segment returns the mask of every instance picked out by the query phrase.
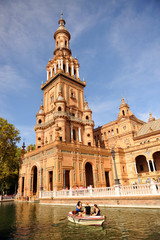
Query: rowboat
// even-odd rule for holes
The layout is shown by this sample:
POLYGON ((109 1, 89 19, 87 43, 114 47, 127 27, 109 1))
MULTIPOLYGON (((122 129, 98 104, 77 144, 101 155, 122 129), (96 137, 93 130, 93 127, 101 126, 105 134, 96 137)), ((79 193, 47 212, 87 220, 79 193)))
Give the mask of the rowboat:
POLYGON ((70 212, 68 214, 68 220, 71 222, 83 225, 94 226, 100 226, 104 223, 105 219, 105 216, 91 216, 89 215, 79 216, 74 213, 74 211, 70 212))

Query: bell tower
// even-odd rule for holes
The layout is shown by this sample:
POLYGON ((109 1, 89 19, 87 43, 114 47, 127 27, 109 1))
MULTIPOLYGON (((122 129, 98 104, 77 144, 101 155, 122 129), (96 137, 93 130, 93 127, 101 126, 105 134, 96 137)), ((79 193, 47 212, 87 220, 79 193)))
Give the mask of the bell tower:
POLYGON ((128 117, 132 115, 132 112, 130 110, 129 105, 125 102, 123 96, 121 100, 122 102, 119 108, 120 112, 119 113, 119 117, 128 117))
POLYGON ((54 33, 55 47, 53 54, 53 59, 49 60, 49 61, 46 67, 47 71, 47 77, 46 82, 41 85, 41 89, 43 92, 43 97, 44 101, 40 108, 40 110, 37 114, 37 124, 35 125, 36 137, 36 147, 38 148, 46 144, 48 144, 57 140, 56 136, 58 131, 59 140, 65 142, 78 142, 86 145, 93 146, 93 131, 94 123, 92 120, 92 111, 90 110, 86 101, 84 103, 84 88, 86 85, 85 80, 81 81, 79 74, 79 64, 77 58, 73 58, 72 53, 70 47, 70 42, 71 36, 65 26, 65 21, 63 18, 63 14, 61 14, 61 18, 58 22, 59 26, 56 32, 54 33))

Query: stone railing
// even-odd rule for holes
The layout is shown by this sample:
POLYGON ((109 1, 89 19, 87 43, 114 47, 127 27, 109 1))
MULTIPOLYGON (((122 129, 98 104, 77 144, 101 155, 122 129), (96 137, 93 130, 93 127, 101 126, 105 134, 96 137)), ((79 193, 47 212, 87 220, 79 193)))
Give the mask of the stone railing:
POLYGON ((146 184, 128 185, 126 186, 116 185, 112 187, 98 188, 78 189, 63 190, 57 191, 40 191, 39 194, 39 198, 65 198, 90 197, 100 197, 119 196, 135 196, 154 195, 160 195, 160 183, 149 183, 151 184, 146 184))

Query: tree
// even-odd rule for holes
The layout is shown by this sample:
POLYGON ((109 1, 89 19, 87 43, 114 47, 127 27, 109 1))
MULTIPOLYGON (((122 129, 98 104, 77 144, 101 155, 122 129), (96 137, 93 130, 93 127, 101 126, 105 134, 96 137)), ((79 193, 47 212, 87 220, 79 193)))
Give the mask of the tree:
POLYGON ((19 159, 21 155, 21 149, 17 148, 16 144, 20 141, 19 130, 15 128, 13 124, 8 123, 8 121, 2 118, 0 118, 0 187, 1 193, 4 193, 4 189, 8 191, 9 194, 11 189, 11 193, 15 192, 14 191, 15 186, 18 182, 19 159))

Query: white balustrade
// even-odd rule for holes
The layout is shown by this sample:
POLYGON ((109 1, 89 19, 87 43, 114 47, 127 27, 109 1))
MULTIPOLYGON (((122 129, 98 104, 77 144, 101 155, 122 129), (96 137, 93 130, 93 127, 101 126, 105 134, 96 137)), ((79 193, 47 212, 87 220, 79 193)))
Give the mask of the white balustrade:
POLYGON ((40 191, 39 194, 39 198, 66 198, 89 197, 98 197, 117 196, 135 196, 154 195, 160 195, 160 183, 153 183, 153 182, 149 184, 126 185, 125 186, 117 185, 116 185, 112 187, 94 188, 85 188, 65 190, 55 191, 40 191))

